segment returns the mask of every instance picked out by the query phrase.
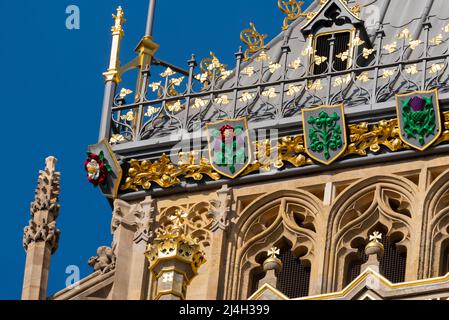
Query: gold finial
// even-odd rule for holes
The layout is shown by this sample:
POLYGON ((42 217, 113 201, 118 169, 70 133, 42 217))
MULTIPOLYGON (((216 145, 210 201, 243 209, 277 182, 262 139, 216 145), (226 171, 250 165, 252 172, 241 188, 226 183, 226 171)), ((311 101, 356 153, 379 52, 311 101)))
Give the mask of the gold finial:
POLYGON ((111 30, 113 39, 112 44, 110 59, 109 67, 107 72, 103 73, 103 75, 106 81, 113 81, 117 83, 121 82, 121 77, 119 72, 120 64, 119 60, 121 41, 124 35, 124 31, 122 26, 126 21, 124 17, 124 12, 121 6, 118 6, 116 15, 112 14, 113 20, 114 18, 115 23, 111 30))
POLYGON ((382 235, 380 232, 376 231, 371 235, 370 234, 369 240, 370 242, 366 245, 365 250, 365 252, 368 256, 376 254, 379 259, 383 254, 384 252, 384 247, 380 240, 382 240, 382 235))
POLYGON ((120 5, 117 9, 117 13, 116 15, 112 14, 113 19, 115 20, 115 24, 112 28, 112 32, 123 32, 122 25, 127 22, 124 16, 124 12, 121 6, 120 5))
POLYGON ((241 41, 248 47, 244 54, 244 61, 248 60, 250 54, 253 54, 263 49, 268 49, 265 45, 265 40, 267 37, 267 35, 263 35, 257 32, 254 23, 250 22, 250 28, 245 29, 241 32, 240 37, 241 41))
POLYGON ((268 257, 267 258, 263 263, 263 267, 265 271, 274 270, 278 272, 281 270, 282 266, 282 262, 278 257, 279 253, 280 255, 280 250, 276 247, 272 247, 267 253, 268 257))

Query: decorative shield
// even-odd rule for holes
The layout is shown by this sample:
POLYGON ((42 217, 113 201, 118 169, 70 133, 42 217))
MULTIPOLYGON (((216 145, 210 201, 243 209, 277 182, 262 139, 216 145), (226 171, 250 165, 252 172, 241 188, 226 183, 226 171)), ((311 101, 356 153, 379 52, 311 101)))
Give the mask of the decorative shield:
POLYGON ((247 121, 246 118, 240 118, 238 119, 221 121, 207 124, 206 127, 208 142, 210 162, 215 171, 229 178, 234 179, 246 169, 252 160, 252 154, 250 141, 247 121))
POLYGON ((339 158, 345 151, 347 147, 347 137, 343 103, 340 105, 326 105, 315 108, 307 109, 302 109, 303 124, 305 147, 307 154, 313 159, 325 165, 329 165, 339 158))
POLYGON ((406 94, 396 95, 396 106, 401 138, 406 144, 418 150, 423 151, 432 145, 440 136, 442 132, 440 108, 439 106, 438 89, 428 91, 418 91, 406 94))
POLYGON ((89 181, 95 186, 100 188, 103 194, 107 197, 113 199, 117 197, 119 187, 122 177, 122 169, 110 145, 107 140, 104 140, 95 145, 90 145, 88 148, 88 157, 85 163, 85 167, 89 181))

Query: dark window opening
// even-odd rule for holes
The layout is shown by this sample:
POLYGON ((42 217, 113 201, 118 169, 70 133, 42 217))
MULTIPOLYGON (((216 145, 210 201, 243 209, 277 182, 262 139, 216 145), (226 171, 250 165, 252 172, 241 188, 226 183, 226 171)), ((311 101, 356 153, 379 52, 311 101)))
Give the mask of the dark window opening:
MULTIPOLYGON (((392 241, 389 237, 384 236, 381 241, 384 246, 384 254, 380 262, 380 270, 381 274, 393 283, 400 283, 405 281, 405 274, 407 253, 399 250, 397 246, 397 242, 392 241)), ((358 252, 352 256, 347 264, 345 273, 344 282, 345 287, 357 278, 360 274, 362 265, 367 262, 368 258, 365 253, 365 245, 358 247, 358 252)))
POLYGON ((310 276, 311 270, 310 266, 304 261, 302 261, 294 255, 290 248, 285 248, 281 250, 280 256, 283 266, 281 270, 277 275, 277 289, 279 290, 290 298, 296 298, 305 297, 309 295, 310 276))
POLYGON ((383 257, 380 261, 380 269, 382 274, 389 280, 393 283, 400 283, 405 281, 405 276, 406 262, 407 252, 400 252, 395 242, 391 241, 389 237, 383 237, 381 242, 384 246, 385 251, 383 257))
POLYGON ((314 63, 314 74, 317 75, 322 74, 326 72, 331 72, 328 68, 330 61, 330 40, 334 35, 335 39, 333 57, 333 71, 342 71, 347 70, 349 66, 350 58, 343 59, 337 58, 337 56, 349 50, 350 46, 351 36, 351 32, 339 32, 332 34, 326 34, 316 37, 315 42, 315 55, 313 63, 314 63), (325 57, 327 60, 319 64, 315 63, 315 57, 325 57))
POLYGON ((365 253, 365 246, 362 246, 358 248, 358 252, 349 258, 350 259, 347 265, 347 267, 344 279, 344 288, 348 285, 353 281, 360 275, 361 271, 361 266, 365 263, 367 262, 368 258, 366 254, 365 253))
POLYGON ((441 269, 440 276, 444 276, 449 273, 449 243, 447 243, 443 251, 441 265, 441 269))
POLYGON ((259 287, 259 282, 265 277, 265 273, 263 271, 257 270, 259 271, 253 271, 250 277, 251 281, 250 286, 250 295, 254 294, 258 289, 259 287))

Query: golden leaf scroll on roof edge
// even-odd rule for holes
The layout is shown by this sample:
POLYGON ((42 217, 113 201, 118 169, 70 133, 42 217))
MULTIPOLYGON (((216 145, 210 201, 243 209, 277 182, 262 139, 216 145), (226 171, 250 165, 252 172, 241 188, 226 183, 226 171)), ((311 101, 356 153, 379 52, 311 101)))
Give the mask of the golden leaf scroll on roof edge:
POLYGON ((251 55, 259 51, 267 48, 265 45, 265 40, 267 37, 267 35, 263 35, 257 32, 254 23, 250 22, 250 28, 245 29, 241 32, 240 37, 241 41, 248 47, 244 54, 244 61, 248 60, 250 55, 251 55))

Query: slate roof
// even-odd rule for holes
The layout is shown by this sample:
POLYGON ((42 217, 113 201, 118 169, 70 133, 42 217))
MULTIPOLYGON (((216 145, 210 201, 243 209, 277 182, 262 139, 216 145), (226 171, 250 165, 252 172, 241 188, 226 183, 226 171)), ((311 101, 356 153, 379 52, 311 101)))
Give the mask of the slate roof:
MULTIPOLYGON (((305 12, 319 12, 314 19, 300 18, 292 23, 290 27, 272 40, 264 51, 269 58, 265 61, 259 61, 261 51, 240 65, 238 85, 236 87, 236 69, 225 79, 215 79, 211 85, 204 87, 192 78, 194 84, 191 91, 186 87, 189 79, 185 77, 178 86, 171 86, 180 93, 173 96, 168 95, 169 85, 164 87, 165 80, 179 79, 179 74, 160 79, 154 76, 158 72, 152 71, 152 83, 161 83, 159 90, 149 92, 148 102, 143 105, 151 110, 144 119, 145 124, 140 133, 143 140, 150 140, 149 145, 163 144, 168 136, 173 136, 174 132, 185 130, 190 132, 201 124, 226 118, 247 117, 251 128, 279 128, 281 135, 301 132, 301 108, 327 104, 344 103, 349 122, 365 121, 372 122, 395 116, 394 99, 395 94, 418 90, 439 88, 443 103, 447 89, 447 60, 449 32, 449 13, 445 8, 448 3, 444 0, 360 0, 356 1, 330 0, 323 6, 316 0, 305 12), (329 72, 316 77, 307 71, 311 68, 310 56, 303 54, 309 45, 307 38, 308 31, 315 33, 327 32, 340 28, 353 28, 355 24, 364 44, 358 46, 357 52, 353 54, 353 68, 343 72, 329 72), (341 26, 324 27, 330 12, 337 12, 346 24, 341 26), (360 16, 356 17, 348 9, 357 4, 361 5, 360 16), (363 56, 363 48, 373 49, 366 60, 363 56), (407 39, 398 39, 400 32, 406 33, 407 39), (292 63, 301 61, 297 69, 292 69, 292 63), (386 46, 394 44, 395 48, 389 52, 386 46), (249 70, 253 72, 251 76, 241 73, 249 70), (172 111, 164 111, 169 104, 172 111), (428 42, 428 54, 424 53, 428 42)), ((136 105, 114 107, 121 115, 136 105)), ((119 152, 127 149, 126 145, 113 147, 119 152)), ((194 68, 194 74, 201 74, 200 68, 194 68)), ((116 115, 117 123, 121 122, 116 115)))

